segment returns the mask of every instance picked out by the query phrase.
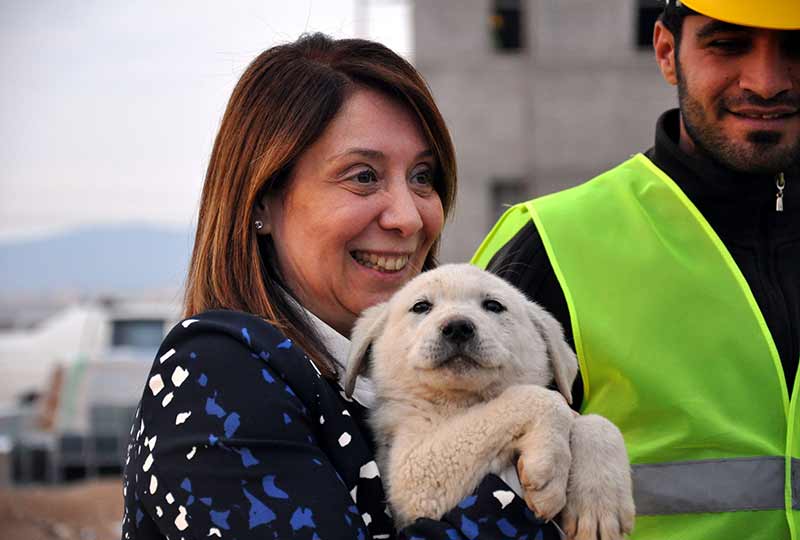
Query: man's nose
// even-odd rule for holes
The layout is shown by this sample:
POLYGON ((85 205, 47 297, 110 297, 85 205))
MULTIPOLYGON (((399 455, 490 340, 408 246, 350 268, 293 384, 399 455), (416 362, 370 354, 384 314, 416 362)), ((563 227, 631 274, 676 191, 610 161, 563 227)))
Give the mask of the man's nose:
POLYGON ((769 99, 774 97, 783 92, 791 89, 793 84, 792 69, 798 69, 798 62, 789 58, 776 37, 770 36, 756 41, 754 48, 746 58, 740 74, 740 88, 750 91, 762 98, 769 99))

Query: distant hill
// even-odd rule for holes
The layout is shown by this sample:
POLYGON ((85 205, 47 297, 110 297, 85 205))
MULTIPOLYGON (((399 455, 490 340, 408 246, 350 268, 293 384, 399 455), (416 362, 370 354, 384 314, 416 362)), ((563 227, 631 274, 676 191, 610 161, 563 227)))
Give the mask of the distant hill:
POLYGON ((103 293, 126 292, 164 288, 169 289, 181 287, 184 282, 193 240, 193 232, 140 225, 93 226, 33 240, 0 242, 0 295, 29 294, 47 294, 65 290, 82 293, 103 293))

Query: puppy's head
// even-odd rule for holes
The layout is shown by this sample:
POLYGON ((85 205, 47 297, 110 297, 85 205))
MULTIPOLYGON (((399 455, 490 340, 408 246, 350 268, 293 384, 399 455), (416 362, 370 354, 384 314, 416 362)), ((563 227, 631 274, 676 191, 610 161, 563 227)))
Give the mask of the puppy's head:
POLYGON ((500 278, 470 265, 445 265, 422 274, 408 283, 387 302, 373 307, 362 313, 354 328, 345 382, 345 391, 351 393, 357 376, 365 371, 367 360, 371 358, 370 375, 376 385, 379 394, 396 391, 412 395, 431 391, 450 396, 490 396, 513 384, 529 384, 546 385, 554 379, 562 394, 571 402, 571 386, 577 371, 577 359, 564 341, 560 324, 540 306, 527 300, 522 293, 500 278))

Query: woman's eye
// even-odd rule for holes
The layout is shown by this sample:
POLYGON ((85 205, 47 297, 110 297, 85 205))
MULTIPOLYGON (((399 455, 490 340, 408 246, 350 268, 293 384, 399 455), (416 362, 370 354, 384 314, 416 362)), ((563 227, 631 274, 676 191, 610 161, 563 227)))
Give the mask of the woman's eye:
POLYGON ((414 181, 419 184, 432 184, 433 181, 431 172, 427 170, 425 171, 419 172, 414 175, 413 178, 414 181))
POLYGON ((495 300, 491 299, 483 300, 482 306, 484 310, 495 313, 500 313, 506 311, 506 308, 499 302, 495 300))
POLYGON ((411 183, 413 184, 414 188, 420 191, 429 192, 433 191, 434 178, 433 173, 430 169, 425 170, 414 173, 411 178, 411 183))
POLYGON ((419 301, 413 305, 410 311, 417 314, 421 314, 429 312, 432 308, 432 304, 427 301, 419 301))
POLYGON ((357 173, 353 178, 360 184, 368 184, 373 183, 377 181, 377 177, 374 171, 370 170, 364 170, 357 173))

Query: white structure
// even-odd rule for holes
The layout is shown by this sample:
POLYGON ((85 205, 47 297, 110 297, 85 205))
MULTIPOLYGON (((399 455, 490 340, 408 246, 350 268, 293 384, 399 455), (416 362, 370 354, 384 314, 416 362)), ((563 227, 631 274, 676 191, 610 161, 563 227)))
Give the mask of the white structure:
POLYGON ((0 407, 12 406, 20 394, 27 392, 43 392, 55 367, 59 364, 68 370, 77 363, 95 364, 108 363, 141 365, 140 374, 135 380, 110 380, 93 390, 95 395, 106 394, 109 402, 119 398, 131 401, 130 390, 140 394, 144 379, 163 335, 179 318, 179 307, 176 302, 113 300, 71 306, 29 329, 0 332, 0 407))
MULTIPOLYGON (((653 144, 654 126, 659 113, 677 104, 676 91, 661 79, 650 47, 637 45, 638 16, 652 16, 657 9, 653 0, 417 0, 414 4, 414 63, 427 79, 454 137, 459 169, 459 192, 455 216, 446 227, 441 261, 463 261, 469 258, 500 213, 500 207, 580 183, 653 144), (513 10, 519 12, 520 48, 499 49, 498 44, 502 24, 513 24, 513 10)), ((643 30, 650 34, 651 20, 643 30)))
POLYGON ((120 467, 133 416, 153 360, 164 335, 177 321, 180 314, 178 302, 117 299, 72 305, 28 329, 12 329, 0 333, 0 479, 1 486, 15 479, 25 482, 40 480, 56 482, 61 480, 70 468, 79 470, 86 476, 96 475, 104 467, 120 467), (20 403, 20 396, 29 393, 40 395, 34 405, 20 403), (11 449, 19 456, 16 474, 12 473, 11 449), (44 457, 44 469, 35 465, 37 455, 44 457))

